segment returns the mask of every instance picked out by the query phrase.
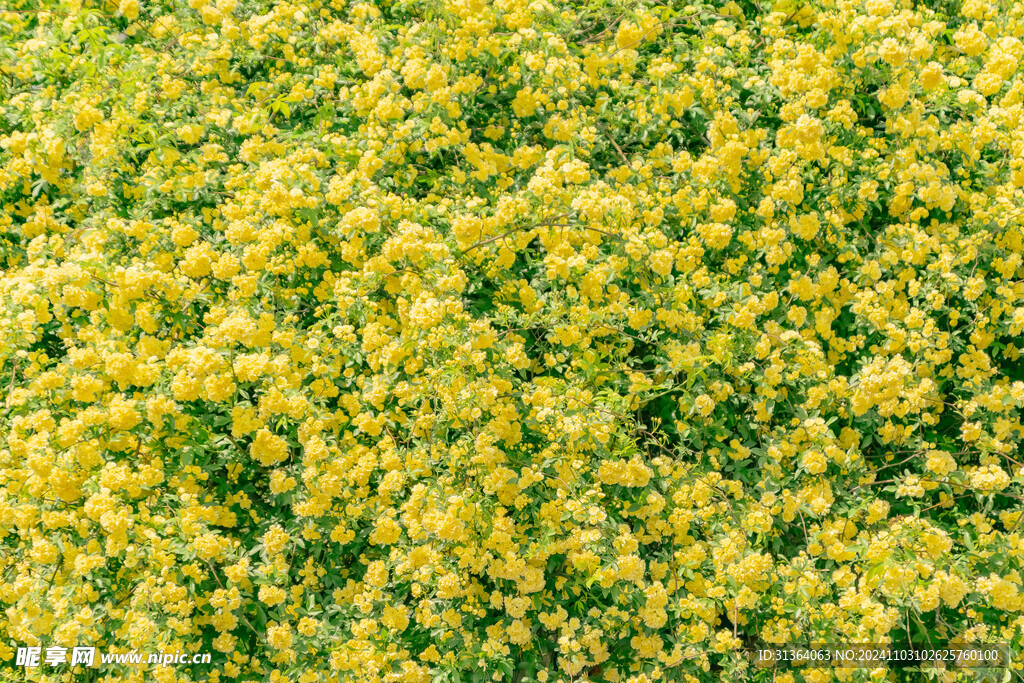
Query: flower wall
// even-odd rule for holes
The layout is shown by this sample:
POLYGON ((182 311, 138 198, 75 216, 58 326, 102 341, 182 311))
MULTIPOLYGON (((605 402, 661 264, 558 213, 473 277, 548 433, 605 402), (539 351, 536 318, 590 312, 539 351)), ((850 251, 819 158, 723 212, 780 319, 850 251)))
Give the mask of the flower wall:
MULTIPOLYGON (((473 681, 877 680, 884 670, 756 670, 742 648, 799 641, 1009 643, 1016 658, 1022 646, 1024 323, 1024 6, 1017 2, 833 0, 691 4, 649 1, 409 0, 358 2, 8 0, 0 10, 0 524, 0 675, 46 680, 459 683, 473 681), (42 645, 215 652, 212 666, 14 669, 16 647, 42 645)), ((903 680, 954 680, 954 671, 927 670, 903 680)))

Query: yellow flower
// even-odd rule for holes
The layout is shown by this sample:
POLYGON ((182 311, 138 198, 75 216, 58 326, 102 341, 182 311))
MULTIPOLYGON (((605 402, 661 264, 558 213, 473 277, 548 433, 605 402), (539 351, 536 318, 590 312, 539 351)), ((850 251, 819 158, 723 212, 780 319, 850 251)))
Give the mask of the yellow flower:
POLYGON ((264 466, 270 466, 288 459, 288 447, 284 439, 272 433, 267 428, 261 428, 257 432, 252 445, 251 452, 254 459, 264 466))
POLYGON ((289 648, 292 644, 293 638, 289 624, 279 625, 272 622, 267 629, 266 636, 268 644, 272 647, 278 650, 289 648))
POLYGON ((260 587, 258 594, 259 600, 265 604, 271 607, 281 603, 285 600, 286 595, 284 590, 276 586, 271 586, 265 585, 260 587))

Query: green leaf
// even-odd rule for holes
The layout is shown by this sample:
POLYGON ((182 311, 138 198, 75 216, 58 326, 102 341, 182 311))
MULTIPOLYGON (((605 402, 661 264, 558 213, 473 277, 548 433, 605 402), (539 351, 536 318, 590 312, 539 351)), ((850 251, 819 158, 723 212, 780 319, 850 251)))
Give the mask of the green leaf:
POLYGON ((888 563, 880 563, 871 568, 865 576, 869 581, 877 577, 881 574, 886 571, 888 567, 888 563))

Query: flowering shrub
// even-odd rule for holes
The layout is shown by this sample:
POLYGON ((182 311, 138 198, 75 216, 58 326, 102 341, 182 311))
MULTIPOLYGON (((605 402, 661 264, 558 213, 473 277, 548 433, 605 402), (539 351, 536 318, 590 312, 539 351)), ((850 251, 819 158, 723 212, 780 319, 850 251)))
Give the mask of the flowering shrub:
MULTIPOLYGON (((0 383, 0 659, 11 665, 18 644, 221 652, 214 666, 110 668, 103 680, 360 682, 809 680, 879 678, 881 670, 753 670, 743 646, 801 641, 1008 643, 1016 655, 1024 642, 1022 441, 1024 294, 1024 4, 925 0, 746 0, 721 6, 620 0, 187 1, 8 0, 0 11, 0 383)), ((65 667, 16 675, 84 681, 90 672, 65 667)), ((929 669, 912 680, 952 680, 955 674, 929 669)))

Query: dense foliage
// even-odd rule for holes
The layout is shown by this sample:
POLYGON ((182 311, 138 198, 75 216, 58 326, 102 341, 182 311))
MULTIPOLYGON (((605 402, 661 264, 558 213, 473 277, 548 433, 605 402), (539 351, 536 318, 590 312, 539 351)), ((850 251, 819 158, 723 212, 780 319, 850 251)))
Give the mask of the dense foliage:
MULTIPOLYGON (((864 680, 885 670, 752 670, 742 647, 802 640, 1003 643, 1023 644, 1024 349, 1024 4, 1010 0, 831 0, 702 4, 620 0, 150 1, 6 0, 0 12, 0 502, 0 675, 12 680, 469 682, 500 681, 864 680), (213 666, 16 669, 17 646, 96 645, 107 651, 215 651, 213 666)), ((952 680, 954 673, 928 670, 907 680, 952 680)))

